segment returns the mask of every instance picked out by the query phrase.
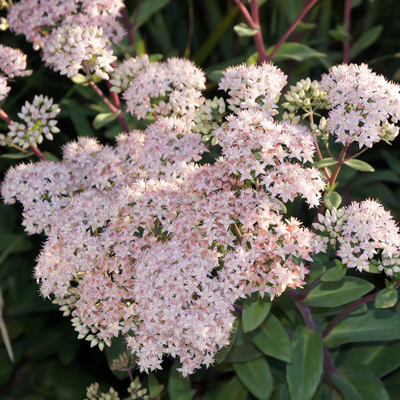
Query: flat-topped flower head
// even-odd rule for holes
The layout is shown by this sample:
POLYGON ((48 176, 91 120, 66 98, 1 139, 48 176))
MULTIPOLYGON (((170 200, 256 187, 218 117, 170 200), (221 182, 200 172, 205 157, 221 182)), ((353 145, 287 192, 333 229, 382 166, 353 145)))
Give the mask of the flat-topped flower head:
POLYGON ((112 74, 112 78, 110 81, 112 87, 110 90, 114 92, 119 93, 126 90, 131 85, 133 80, 139 72, 149 66, 149 59, 147 54, 143 54, 143 55, 126 60, 115 68, 112 74))
POLYGON ((104 79, 109 80, 108 73, 114 70, 111 65, 116 59, 111 50, 107 49, 107 37, 103 35, 103 31, 101 27, 75 25, 77 26, 67 26, 54 29, 49 36, 44 39, 45 44, 42 57, 46 64, 62 74, 71 77, 75 75, 83 68, 85 72, 93 73, 104 79))
POLYGON ((92 25, 102 29, 104 35, 115 43, 119 43, 125 35, 121 25, 117 19, 120 11, 124 5, 122 0, 83 0, 78 2, 74 0, 22 0, 11 6, 7 19, 11 30, 25 35, 28 41, 32 42, 36 51, 46 45, 45 40, 49 33, 55 28, 76 25, 92 25))
POLYGON ((24 76, 29 75, 33 72, 30 70, 26 70, 26 60, 27 56, 23 52, 18 49, 14 49, 6 46, 0 45, 0 68, 4 74, 11 78, 18 76, 24 76))
POLYGON ((380 203, 374 200, 366 200, 359 203, 353 202, 350 206, 337 210, 333 208, 332 212, 327 211, 325 216, 319 214, 319 222, 314 224, 314 227, 325 235, 329 235, 326 239, 334 246, 337 246, 337 250, 336 255, 341 258, 341 262, 348 268, 356 268, 361 272, 362 270, 369 271, 370 263, 378 261, 378 268, 385 271, 387 275, 400 272, 400 231, 389 211, 386 211, 380 203))
POLYGON ((59 129, 56 127, 57 121, 53 119, 60 111, 57 104, 53 104, 53 99, 50 99, 46 96, 41 95, 35 97, 32 104, 26 102, 18 115, 25 123, 15 123, 9 126, 9 130, 8 137, 12 138, 13 142, 22 147, 27 148, 31 145, 35 146, 43 141, 43 135, 49 140, 53 139, 53 133, 58 133, 59 129))
POLYGON ((222 148, 222 152, 229 165, 229 173, 239 175, 241 181, 251 181, 256 178, 273 197, 279 196, 285 202, 289 200, 293 201, 296 196, 300 194, 312 206, 318 206, 321 194, 325 184, 319 171, 315 168, 305 168, 302 164, 311 160, 315 151, 314 140, 310 131, 305 127, 287 122, 276 123, 264 112, 253 110, 242 110, 236 114, 228 116, 226 125, 214 131, 213 135, 217 138, 219 143, 222 148))
POLYGON ((277 67, 272 65, 272 63, 265 63, 260 66, 251 65, 250 67, 244 64, 228 68, 224 73, 224 77, 220 80, 219 89, 226 91, 231 97, 226 101, 230 104, 229 108, 233 110, 240 109, 244 109, 263 110, 269 113, 269 115, 275 115, 277 106, 276 104, 280 96, 281 91, 286 84, 286 75, 277 67))
POLYGON ((196 117, 196 110, 205 100, 202 96, 201 90, 205 89, 205 78, 204 73, 189 60, 172 58, 162 63, 152 63, 146 68, 141 70, 133 80, 131 86, 124 92, 123 96, 127 103, 127 111, 135 115, 138 119, 143 118, 150 113, 154 115, 167 116, 184 117, 190 119, 196 117))
POLYGON ((365 64, 358 65, 354 64, 344 64, 330 68, 330 72, 322 77, 320 89, 327 93, 327 99, 330 103, 332 108, 327 119, 327 130, 336 137, 336 141, 346 145, 356 141, 360 148, 364 146, 370 147, 381 140, 392 141, 398 135, 399 127, 395 126, 400 118, 400 86, 387 81, 384 77, 376 74, 365 64))

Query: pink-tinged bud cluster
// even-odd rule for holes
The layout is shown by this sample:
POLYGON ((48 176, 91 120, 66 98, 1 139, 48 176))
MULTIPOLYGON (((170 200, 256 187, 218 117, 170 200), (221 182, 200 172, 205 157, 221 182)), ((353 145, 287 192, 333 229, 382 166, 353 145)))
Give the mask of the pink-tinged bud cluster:
POLYGON ((8 93, 10 90, 11 89, 7 84, 8 82, 6 77, 0 76, 0 101, 2 101, 6 96, 7 98, 8 93))
POLYGON ((321 173, 315 168, 304 168, 301 163, 311 161, 315 150, 314 140, 311 133, 306 127, 292 124, 288 122, 276 123, 263 112, 252 110, 244 110, 235 115, 227 116, 227 125, 216 130, 213 134, 218 140, 224 155, 229 164, 229 173, 240 173, 240 180, 251 180, 256 178, 273 197, 279 196, 284 202, 291 201, 300 194, 312 206, 318 206, 321 196, 321 192, 325 186, 321 173))
POLYGON ((66 75, 71 77, 77 74, 79 70, 83 68, 86 73, 93 73, 104 79, 109 80, 108 72, 114 71, 110 64, 117 59, 107 47, 108 38, 103 35, 103 29, 96 26, 84 26, 78 25, 73 27, 66 26, 54 29, 48 37, 44 38, 43 52, 42 57, 47 66, 51 66, 54 70, 59 71, 61 75, 66 75))
POLYGON ((43 141, 43 135, 49 140, 53 139, 53 133, 58 133, 59 129, 56 127, 57 121, 53 119, 60 111, 57 104, 53 104, 53 99, 50 99, 46 96, 41 95, 39 96, 35 96, 32 104, 26 101, 19 114, 17 116, 26 123, 19 123, 17 122, 8 126, 10 130, 8 133, 8 137, 12 139, 12 142, 24 148, 28 148, 31 144, 35 146, 43 141))
POLYGON ((231 97, 226 101, 230 104, 229 108, 233 110, 240 109, 262 110, 268 112, 270 116, 277 113, 275 109, 282 90, 287 82, 287 76, 277 67, 270 63, 265 63, 260 66, 252 65, 251 67, 244 64, 229 68, 224 72, 224 76, 219 84, 219 88, 227 92, 231 97))
POLYGON ((11 78, 18 76, 24 76, 29 75, 33 72, 30 70, 26 70, 26 60, 27 56, 23 52, 18 49, 14 49, 6 46, 0 45, 0 68, 4 74, 11 78))
POLYGON ((328 100, 332 107, 327 120, 327 130, 336 137, 336 141, 346 145, 357 141, 360 148, 364 146, 370 147, 381 140, 391 142, 398 135, 399 127, 395 126, 400 118, 400 85, 388 82, 385 78, 374 73, 364 63, 359 66, 354 64, 349 65, 344 64, 330 68, 330 72, 322 77, 320 89, 327 92, 328 100))
POLYGON ((140 70, 132 82, 131 86, 124 92, 123 96, 127 103, 127 110, 140 119, 151 113, 162 116, 184 116, 189 119, 194 118, 196 114, 196 110, 205 100, 202 96, 201 90, 205 89, 205 74, 190 61, 177 58, 170 58, 164 63, 152 63, 146 68, 140 70))
POLYGON ((319 222, 313 226, 325 235, 327 234, 326 242, 330 242, 333 246, 337 246, 338 249, 336 253, 341 259, 342 264, 349 268, 356 268, 361 272, 362 270, 369 271, 371 261, 378 262, 378 268, 382 271, 383 269, 388 276, 400 272, 400 234, 399 229, 390 213, 384 209, 382 205, 376 201, 372 200, 366 200, 359 203, 354 202, 346 208, 326 212, 325 216, 319 215, 319 222))

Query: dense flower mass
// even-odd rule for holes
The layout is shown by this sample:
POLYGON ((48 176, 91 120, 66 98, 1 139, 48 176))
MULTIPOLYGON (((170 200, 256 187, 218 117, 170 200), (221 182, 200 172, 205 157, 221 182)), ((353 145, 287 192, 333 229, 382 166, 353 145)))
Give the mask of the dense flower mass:
POLYGON ((400 118, 400 86, 389 82, 385 78, 374 73, 364 64, 359 66, 354 64, 349 65, 343 64, 331 68, 330 72, 322 77, 320 89, 326 91, 332 108, 327 121, 327 130, 336 137, 336 141, 344 145, 357 142, 360 148, 364 146, 370 147, 381 140, 392 141, 398 135, 399 127, 395 126, 400 118))
POLYGON ((124 92, 123 96, 127 103, 127 111, 130 112, 139 119, 144 118, 150 113, 163 116, 184 116, 187 118, 194 118, 196 109, 205 101, 200 90, 205 89, 205 77, 203 72, 190 61, 176 58, 170 58, 164 63, 151 63, 147 68, 141 69, 132 82, 131 86, 124 92))
POLYGON ((101 146, 95 140, 82 138, 64 148, 63 160, 58 163, 48 161, 19 166, 9 171, 2 187, 2 194, 6 202, 21 201, 24 206, 24 227, 30 233, 45 231, 48 238, 34 272, 44 297, 53 296, 64 312, 71 315, 76 331, 95 345, 109 344, 111 339, 121 334, 126 335, 128 346, 137 355, 140 368, 147 371, 159 368, 164 353, 178 356, 182 363, 181 371, 185 376, 198 368, 212 364, 217 351, 228 343, 234 319, 233 306, 237 299, 255 292, 275 298, 289 288, 301 286, 308 271, 304 262, 311 260, 311 255, 324 250, 323 243, 297 220, 283 218, 281 202, 301 194, 312 204, 324 183, 319 175, 314 174, 307 192, 295 180, 309 175, 301 163, 311 159, 314 148, 308 132, 295 126, 274 124, 260 112, 244 111, 227 120, 226 127, 215 133, 223 149, 223 157, 212 165, 195 165, 206 149, 200 134, 192 132, 193 122, 189 119, 160 117, 144 131, 135 131, 119 136, 115 147, 101 146), (273 190, 282 180, 290 189, 291 194, 273 190), (268 173, 282 176, 273 183, 263 182, 268 173), (250 158, 245 164, 239 155, 235 165, 233 149, 250 158), (289 169, 298 168, 296 177, 289 169))
POLYGON ((280 69, 270 63, 265 63, 260 66, 247 66, 244 64, 229 68, 225 71, 218 88, 227 91, 231 98, 227 100, 230 105, 229 108, 233 110, 246 108, 248 109, 263 110, 274 116, 276 112, 276 104, 280 96, 282 88, 287 84, 286 77, 280 69))
POLYGON ((379 261, 378 268, 385 271, 389 276, 400 271, 400 234, 399 229, 390 213, 384 209, 382 205, 376 201, 372 200, 366 200, 359 203, 354 202, 346 208, 337 210, 333 209, 332 213, 327 211, 325 216, 319 215, 319 222, 314 224, 315 228, 322 232, 328 232, 330 243, 338 248, 336 254, 341 260, 342 264, 349 268, 355 268, 360 271, 364 270, 369 271, 371 261, 375 259, 379 261))

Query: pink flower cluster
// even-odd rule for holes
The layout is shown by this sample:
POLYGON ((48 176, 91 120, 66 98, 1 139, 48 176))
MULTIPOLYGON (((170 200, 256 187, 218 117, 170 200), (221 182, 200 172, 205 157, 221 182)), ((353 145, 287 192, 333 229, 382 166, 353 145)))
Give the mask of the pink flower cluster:
POLYGON ((196 115, 196 110, 205 100, 200 90, 205 89, 205 74, 190 61, 177 58, 170 58, 164 63, 152 63, 146 68, 141 69, 134 78, 130 87, 124 92, 123 97, 126 101, 127 105, 127 111, 130 112, 139 119, 144 118, 150 113, 163 116, 184 116, 190 119, 196 115))
MULTIPOLYGON (((139 368, 146 371, 161 368, 163 354, 169 354, 180 359, 184 376, 213 363, 217 351, 228 343, 234 320, 234 302, 255 292, 275 298, 289 288, 303 286, 308 270, 305 265, 312 255, 325 250, 323 241, 294 218, 284 219, 282 203, 301 195, 312 207, 319 203, 324 182, 318 170, 304 166, 312 159, 315 149, 311 133, 305 128, 288 123, 273 123, 270 110, 253 109, 242 110, 228 117, 226 122, 214 121, 220 127, 210 132, 222 147, 222 156, 212 165, 196 164, 207 150, 193 120, 204 85, 204 74, 188 61, 170 58, 166 63, 152 64, 139 70, 125 93, 129 111, 143 117, 150 111, 158 114, 158 118, 143 131, 135 131, 118 136, 116 147, 102 146, 93 139, 83 138, 64 147, 63 161, 56 163, 48 161, 19 166, 9 171, 2 186, 2 196, 8 204, 19 200, 24 206, 24 225, 29 234, 45 231, 47 239, 35 270, 42 296, 54 298, 66 315, 71 315, 73 324, 80 337, 102 347, 118 335, 125 335, 129 348, 137 355, 139 368), (162 116, 172 114, 184 114, 181 118, 162 116)), ((271 90, 265 87, 266 98, 276 99, 276 86, 272 83, 271 90)))
POLYGON ((276 114, 276 104, 283 88, 287 84, 286 77, 282 71, 271 63, 265 63, 260 66, 242 64, 237 66, 228 68, 224 73, 224 77, 220 80, 219 88, 227 92, 231 97, 226 101, 230 104, 229 108, 233 110, 246 108, 265 111, 272 115, 276 114))
POLYGON ((369 271, 371 260, 379 261, 378 269, 385 271, 390 276, 394 273, 400 272, 400 234, 399 229, 390 213, 384 209, 382 205, 376 201, 372 200, 366 200, 359 203, 353 202, 349 207, 337 210, 333 208, 332 212, 327 211, 325 216, 319 214, 319 222, 313 225, 317 230, 328 233, 329 237, 328 241, 333 245, 338 247, 336 253, 341 259, 342 264, 349 268, 356 268, 361 272, 362 270, 369 271))
POLYGON ((26 70, 26 60, 27 56, 20 50, 11 48, 6 46, 0 45, 0 68, 4 74, 11 78, 18 76, 23 76, 30 75, 32 71, 30 70, 26 70))
POLYGON ((72 0, 22 0, 11 7, 8 16, 8 22, 11 29, 26 36, 28 41, 32 41, 36 50, 42 49, 42 59, 56 70, 69 76, 76 75, 78 70, 82 68, 82 63, 86 62, 90 70, 104 79, 108 79, 108 72, 112 71, 111 63, 116 59, 112 54, 111 41, 117 43, 122 40, 124 32, 117 18, 124 5, 122 0, 83 0, 79 2, 72 0))
POLYGON ((274 197, 279 197, 283 202, 292 201, 300 194, 313 207, 319 204, 325 183, 318 169, 314 168, 305 168, 301 164, 312 160, 315 150, 314 140, 310 131, 303 126, 295 125, 288 122, 276 123, 263 111, 243 110, 234 115, 227 117, 228 124, 214 131, 213 135, 217 138, 226 160, 229 164, 229 174, 239 174, 241 181, 256 178, 261 186, 274 197), (290 162, 296 159, 301 162, 290 162))
POLYGON ((348 65, 344 64, 330 68, 330 72, 322 77, 320 89, 328 93, 328 100, 332 107, 327 120, 327 129, 331 134, 336 136, 336 141, 346 145, 357 141, 360 148, 364 146, 370 147, 381 140, 392 141, 398 135, 399 127, 395 126, 400 118, 400 86, 389 82, 382 76, 377 75, 365 64, 358 65, 352 64, 348 65))

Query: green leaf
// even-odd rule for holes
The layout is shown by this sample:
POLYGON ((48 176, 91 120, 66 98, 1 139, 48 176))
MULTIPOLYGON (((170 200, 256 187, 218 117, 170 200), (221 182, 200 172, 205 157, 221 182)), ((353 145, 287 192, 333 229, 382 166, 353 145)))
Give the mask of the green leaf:
POLYGON ((148 382, 149 394, 151 398, 155 398, 159 397, 164 387, 164 385, 160 385, 154 373, 150 373, 148 378, 148 382))
POLYGON ((247 398, 248 392, 244 385, 243 385, 236 375, 231 380, 222 387, 221 391, 217 394, 216 400, 244 400, 247 398))
POLYGON ((337 192, 333 191, 331 192, 325 192, 323 196, 323 200, 326 207, 330 210, 331 210, 335 207, 336 208, 338 208, 342 201, 342 199, 340 195, 337 192))
POLYGON ((15 160, 27 158, 34 156, 34 153, 32 152, 25 153, 23 152, 19 152, 17 153, 9 153, 0 155, 0 158, 9 159, 15 159, 15 160))
POLYGON ((323 347, 321 333, 316 330, 310 330, 302 326, 298 326, 293 336, 293 362, 287 366, 287 378, 289 386, 289 391, 291 396, 291 400, 311 400, 319 384, 323 369, 323 347))
POLYGON ((321 280, 321 281, 326 282, 333 282, 341 280, 345 275, 346 273, 346 269, 341 268, 337 266, 334 267, 329 269, 322 275, 321 280))
POLYGON ((216 70, 209 73, 207 73, 207 79, 211 81, 219 82, 223 76, 223 74, 224 70, 216 70))
POLYGON ((256 65, 258 61, 259 57, 259 55, 256 51, 256 53, 253 53, 246 61, 246 65, 248 66, 252 65, 256 65))
POLYGON ((72 99, 65 99, 62 101, 62 105, 68 112, 69 116, 78 136, 89 137, 95 137, 95 134, 89 121, 86 115, 85 109, 76 101, 72 99))
MULTIPOLYGON (((146 0, 140 4, 139 13, 136 21, 135 28, 136 30, 140 27, 156 12, 167 5, 170 1, 171 0, 146 0)), ((133 22, 134 14, 133 13, 131 20, 132 24, 133 22)))
POLYGON ((375 308, 388 308, 392 307, 397 303, 398 299, 398 294, 397 290, 392 289, 388 288, 385 288, 379 292, 375 300, 375 308))
POLYGON ((58 162, 60 161, 60 158, 53 154, 49 152, 46 151, 42 153, 46 156, 47 159, 51 161, 58 162))
POLYGON ((320 283, 314 288, 310 292, 304 301, 303 300, 304 305, 318 307, 336 307, 356 300, 372 290, 375 286, 368 281, 355 277, 347 277, 335 282, 324 282, 320 283))
MULTIPOLYGON (((171 367, 168 384, 168 393, 171 400, 176 400, 180 399, 182 395, 190 395, 192 392, 190 381, 188 378, 183 378, 180 372, 176 370, 181 366, 179 362, 175 361, 172 367, 171 367)), ((182 397, 184 398, 186 399, 186 397, 182 397)))
POLYGON ((344 343, 354 342, 377 341, 382 341, 400 339, 400 315, 397 314, 389 310, 381 309, 371 309, 365 314, 354 316, 348 316, 339 322, 324 339, 324 342, 327 347, 332 348, 336 347, 344 343))
POLYGON ((352 0, 351 3, 351 7, 354 8, 358 6, 362 3, 363 0, 352 0))
POLYGON ((373 27, 367 31, 351 46, 350 51, 350 58, 353 59, 364 50, 373 44, 379 37, 382 31, 383 27, 382 25, 378 25, 374 27, 373 27))
POLYGON ((245 23, 241 23, 239 24, 234 26, 233 28, 236 33, 240 36, 252 36, 256 35, 260 28, 253 29, 245 23))
POLYGON ((259 292, 255 292, 249 297, 245 299, 242 317, 243 331, 246 333, 252 331, 261 325, 267 316, 271 308, 271 301, 268 295, 262 297, 257 293, 259 292))
POLYGON ((251 361, 262 356, 261 351, 252 343, 250 335, 244 333, 242 328, 242 324, 240 322, 238 325, 236 340, 231 350, 225 360, 225 362, 229 362, 234 363, 251 361))
POLYGON ((114 120, 118 117, 121 112, 121 110, 116 111, 118 112, 112 113, 101 113, 96 116, 93 121, 93 127, 96 129, 98 129, 110 122, 114 120))
POLYGON ((330 166, 334 165, 338 162, 336 160, 330 157, 331 158, 326 158, 321 160, 316 163, 315 164, 316 167, 321 168, 327 167, 330 166))
POLYGON ((380 378, 393 371, 400 366, 400 340, 386 342, 380 343, 382 342, 361 343, 353 344, 351 348, 346 355, 346 358, 343 365, 356 363, 368 366, 376 376, 380 378))
POLYGON ((159 61, 164 58, 164 55, 163 54, 155 53, 153 54, 152 54, 148 56, 149 60, 149 62, 155 62, 159 61))
POLYGON ((339 368, 339 375, 330 374, 330 376, 343 395, 346 400, 390 400, 389 396, 383 384, 373 373, 368 367, 360 364, 357 365, 345 366, 339 368))
POLYGON ((390 152, 386 150, 382 150, 382 154, 383 158, 393 172, 394 172, 398 175, 400 175, 400 160, 390 152))
POLYGON ((266 319, 258 329, 250 333, 251 339, 256 346, 266 355, 273 357, 288 363, 292 363, 292 348, 290 340, 285 330, 278 319, 273 314, 269 314, 266 319))
MULTIPOLYGON (((277 52, 274 56, 272 60, 275 62, 291 59, 300 62, 313 58, 317 58, 326 57, 326 54, 317 51, 303 44, 297 43, 283 43, 279 48, 277 52)), ((275 46, 270 46, 266 51, 267 56, 272 53, 275 46)))
POLYGON ((195 394, 196 394, 196 390, 194 389, 190 389, 189 391, 184 393, 179 396, 177 400, 192 400, 195 394))
POLYGON ((335 29, 337 30, 329 30, 328 33, 331 37, 338 41, 343 42, 351 39, 351 35, 344 30, 340 29, 335 29))
POLYGON ((372 166, 365 162, 357 159, 354 159, 346 161, 345 160, 344 164, 354 169, 365 172, 374 172, 375 170, 372 166))
POLYGON ((273 390, 273 380, 267 360, 263 357, 262 357, 255 360, 244 363, 237 363, 233 364, 233 367, 238 376, 241 381, 250 392, 252 394, 259 400, 268 400, 273 390))
POLYGON ((87 86, 89 84, 86 78, 87 77, 82 74, 78 73, 77 75, 71 77, 70 79, 75 83, 81 85, 87 86))

